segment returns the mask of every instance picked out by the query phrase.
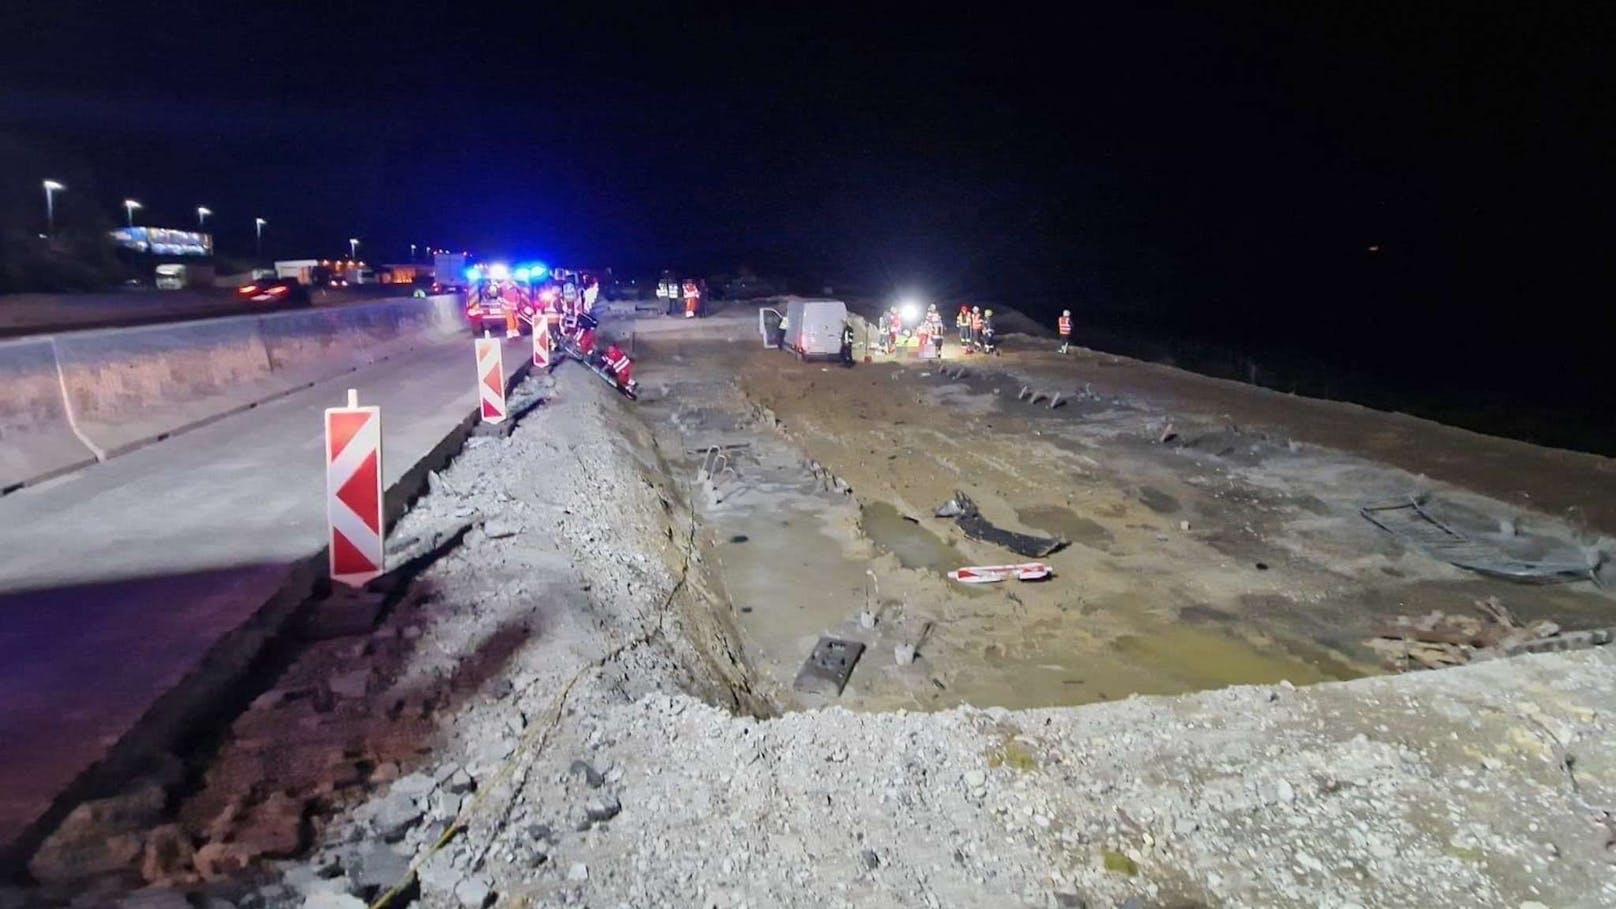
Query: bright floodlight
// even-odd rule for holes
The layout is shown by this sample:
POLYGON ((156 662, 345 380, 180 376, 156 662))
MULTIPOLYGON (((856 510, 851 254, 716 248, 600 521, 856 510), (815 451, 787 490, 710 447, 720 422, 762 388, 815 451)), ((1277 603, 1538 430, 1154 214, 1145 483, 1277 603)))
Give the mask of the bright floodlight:
POLYGON ((900 303, 900 315, 905 322, 917 322, 921 311, 919 302, 911 300, 906 300, 900 303))
POLYGON ((494 263, 489 266, 488 271, 488 275, 490 279, 498 281, 508 280, 510 276, 510 271, 508 266, 502 263, 494 263))
POLYGON ((43 181, 43 187, 48 191, 60 191, 66 189, 65 185, 57 181, 48 179, 43 181))
POLYGON ((197 209, 197 213, 199 217, 205 217, 213 214, 212 210, 204 206, 199 206, 197 209))
POLYGON ((135 200, 131 199, 126 199, 123 203, 126 208, 133 209, 139 209, 143 208, 142 204, 135 200))

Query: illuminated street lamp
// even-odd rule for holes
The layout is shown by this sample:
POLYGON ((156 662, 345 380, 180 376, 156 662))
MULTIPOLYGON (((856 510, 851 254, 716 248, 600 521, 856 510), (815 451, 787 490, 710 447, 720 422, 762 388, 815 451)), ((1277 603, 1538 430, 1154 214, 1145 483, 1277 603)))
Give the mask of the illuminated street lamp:
POLYGON ((255 217, 256 241, 256 253, 258 258, 262 260, 262 239, 263 229, 267 222, 266 220, 260 217, 255 217))
POLYGON ((127 220, 129 227, 133 228, 133 211, 143 208, 143 205, 137 201, 132 199, 124 199, 123 204, 126 209, 127 220))
POLYGON ((415 261, 416 257, 416 253, 417 245, 412 243, 410 246, 410 261, 415 261))
POLYGON ((350 259, 357 259, 357 247, 361 241, 356 238, 349 238, 350 250, 350 259))
POLYGON ((204 227, 205 218, 213 213, 211 210, 203 206, 198 206, 196 210, 198 221, 199 229, 204 227))
POLYGON ((46 200, 47 222, 47 237, 54 234, 54 208, 53 193, 64 190, 65 185, 53 180, 47 179, 42 182, 46 200))

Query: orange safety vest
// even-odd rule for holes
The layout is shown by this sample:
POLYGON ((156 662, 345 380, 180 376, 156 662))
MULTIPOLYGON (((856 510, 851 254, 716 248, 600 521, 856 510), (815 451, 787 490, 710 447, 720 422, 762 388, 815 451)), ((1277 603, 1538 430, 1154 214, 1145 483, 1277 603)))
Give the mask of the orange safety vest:
POLYGON ((977 312, 973 312, 971 315, 971 328, 976 331, 981 331, 983 326, 983 316, 977 312))
POLYGON ((1060 335, 1069 335, 1072 330, 1071 317, 1061 316, 1058 321, 1059 331, 1060 335))
POLYGON ((968 328, 971 322, 968 310, 961 309, 957 315, 956 320, 956 328, 968 328))

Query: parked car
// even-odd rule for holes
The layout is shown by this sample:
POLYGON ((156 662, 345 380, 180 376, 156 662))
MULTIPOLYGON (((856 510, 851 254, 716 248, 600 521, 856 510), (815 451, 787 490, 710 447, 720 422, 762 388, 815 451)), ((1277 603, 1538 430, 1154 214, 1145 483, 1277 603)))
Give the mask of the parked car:
POLYGON ((243 302, 262 303, 285 305, 311 305, 311 299, 307 289, 294 278, 276 278, 250 283, 237 288, 237 299, 243 302))

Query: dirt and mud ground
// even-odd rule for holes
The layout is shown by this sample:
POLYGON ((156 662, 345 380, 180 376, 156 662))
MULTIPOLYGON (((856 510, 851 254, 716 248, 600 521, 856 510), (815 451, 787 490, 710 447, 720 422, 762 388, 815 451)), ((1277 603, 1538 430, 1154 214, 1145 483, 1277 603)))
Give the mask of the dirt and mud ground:
POLYGON ((949 359, 943 367, 967 366, 963 379, 942 374, 938 364, 885 356, 848 370, 745 344, 642 339, 642 354, 676 367, 663 395, 643 407, 665 431, 687 441, 683 468, 698 473, 704 451, 717 468, 724 494, 703 511, 748 648, 782 704, 816 705, 824 700, 790 690, 798 667, 821 633, 862 641, 870 648, 838 703, 869 709, 1080 704, 1142 694, 1170 694, 1232 684, 1342 680, 1382 671, 1364 642, 1384 619, 1438 610, 1468 614, 1477 600, 1496 596, 1524 619, 1552 619, 1571 629, 1610 624, 1613 602, 1593 584, 1523 585, 1466 572, 1401 543, 1360 516, 1359 507, 1431 493, 1433 513, 1517 556, 1581 559, 1579 527, 1371 460, 1381 451, 1374 437, 1347 451, 1296 441, 1334 430, 1305 423, 1282 431, 1220 414, 1164 409, 1154 388, 1115 381, 1113 358, 1081 351, 1070 357, 1013 349, 993 358, 949 359), (966 538, 953 522, 932 512, 960 489, 999 527, 1065 539, 1070 544, 1043 560, 1056 570, 1051 581, 970 587, 945 579, 950 568, 1024 560, 1005 549, 966 538), (1023 389, 1065 393, 1059 408, 1021 401, 1023 389), (920 660, 896 666, 894 647, 919 643, 920 660), (879 615, 874 629, 857 622, 865 608, 879 615), (1516 522, 1515 536, 1498 536, 1502 519, 1516 522))

